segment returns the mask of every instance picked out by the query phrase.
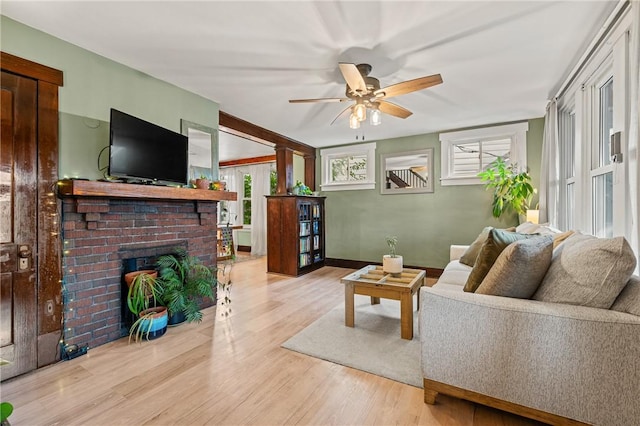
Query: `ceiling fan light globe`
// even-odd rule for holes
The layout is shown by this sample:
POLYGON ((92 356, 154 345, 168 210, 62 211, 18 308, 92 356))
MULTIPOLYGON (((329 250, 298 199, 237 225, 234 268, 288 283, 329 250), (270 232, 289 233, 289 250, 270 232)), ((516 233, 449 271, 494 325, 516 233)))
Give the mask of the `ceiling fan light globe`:
POLYGON ((381 123, 381 113, 378 109, 374 109, 371 111, 370 120, 370 124, 374 126, 380 125, 381 123))
POLYGON ((361 103, 357 103, 354 108, 353 113, 357 118, 360 122, 366 120, 366 106, 361 103))
POLYGON ((358 129, 360 126, 360 121, 357 116, 353 113, 350 116, 349 121, 349 125, 351 129, 358 129))

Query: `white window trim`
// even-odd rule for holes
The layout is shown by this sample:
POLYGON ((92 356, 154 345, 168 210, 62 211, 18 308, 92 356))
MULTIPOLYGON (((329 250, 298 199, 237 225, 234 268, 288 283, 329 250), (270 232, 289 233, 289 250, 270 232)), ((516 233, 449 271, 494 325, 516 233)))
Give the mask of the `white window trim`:
POLYGON ((441 144, 441 177, 440 181, 442 186, 483 184, 479 177, 467 177, 451 176, 451 150, 455 144, 472 142, 489 139, 510 138, 512 141, 512 153, 511 162, 516 163, 520 169, 527 170, 526 143, 526 134, 528 130, 528 122, 522 122, 513 124, 481 128, 461 131, 442 133, 439 136, 441 144))
POLYGON ((321 160, 321 180, 322 182, 320 186, 323 191, 362 190, 363 189, 375 189, 375 157, 376 143, 361 144, 330 148, 320 150, 321 160), (367 159, 367 171, 365 181, 356 182, 334 183, 329 181, 330 171, 330 160, 334 158, 339 158, 347 156, 353 156, 356 155, 366 155, 367 159))

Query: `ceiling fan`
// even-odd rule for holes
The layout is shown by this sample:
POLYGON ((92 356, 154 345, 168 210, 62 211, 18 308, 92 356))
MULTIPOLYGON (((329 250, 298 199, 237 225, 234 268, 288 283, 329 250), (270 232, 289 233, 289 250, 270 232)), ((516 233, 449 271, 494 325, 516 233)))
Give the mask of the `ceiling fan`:
POLYGON ((381 113, 387 114, 404 119, 410 116, 412 112, 396 104, 386 101, 385 99, 425 89, 443 82, 440 74, 436 74, 402 82, 381 88, 379 79, 369 76, 373 66, 366 64, 339 63, 340 70, 346 82, 345 98, 290 99, 289 103, 338 102, 356 101, 349 106, 344 110, 333 120, 331 124, 351 111, 349 122, 351 128, 356 129, 360 127, 360 122, 366 120, 367 109, 371 110, 371 125, 377 125, 381 123, 381 113))

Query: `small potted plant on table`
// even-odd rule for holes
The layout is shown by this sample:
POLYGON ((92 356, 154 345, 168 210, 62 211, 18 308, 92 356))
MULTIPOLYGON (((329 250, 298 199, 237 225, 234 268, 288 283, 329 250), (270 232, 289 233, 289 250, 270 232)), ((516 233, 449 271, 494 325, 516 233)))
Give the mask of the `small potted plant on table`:
POLYGON ((383 256, 383 271, 388 273, 397 274, 402 273, 403 265, 403 257, 396 254, 396 247, 398 240, 397 236, 387 236, 386 241, 389 247, 390 252, 391 253, 383 256))

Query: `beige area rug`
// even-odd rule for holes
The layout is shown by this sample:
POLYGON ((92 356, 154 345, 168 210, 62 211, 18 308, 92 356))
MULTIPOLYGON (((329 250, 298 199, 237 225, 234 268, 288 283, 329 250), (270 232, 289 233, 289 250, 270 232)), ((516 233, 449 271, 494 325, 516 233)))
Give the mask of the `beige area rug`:
MULTIPOLYGON (((422 377, 420 365, 420 348, 417 321, 418 312, 414 310, 414 336, 412 341, 400 338, 400 301, 381 299, 380 305, 371 305, 369 297, 356 295, 355 304, 355 328, 344 326, 344 304, 339 305, 282 344, 284 348, 391 379, 417 387, 422 388, 422 377)), ((416 302, 414 295, 414 307, 416 302)))

